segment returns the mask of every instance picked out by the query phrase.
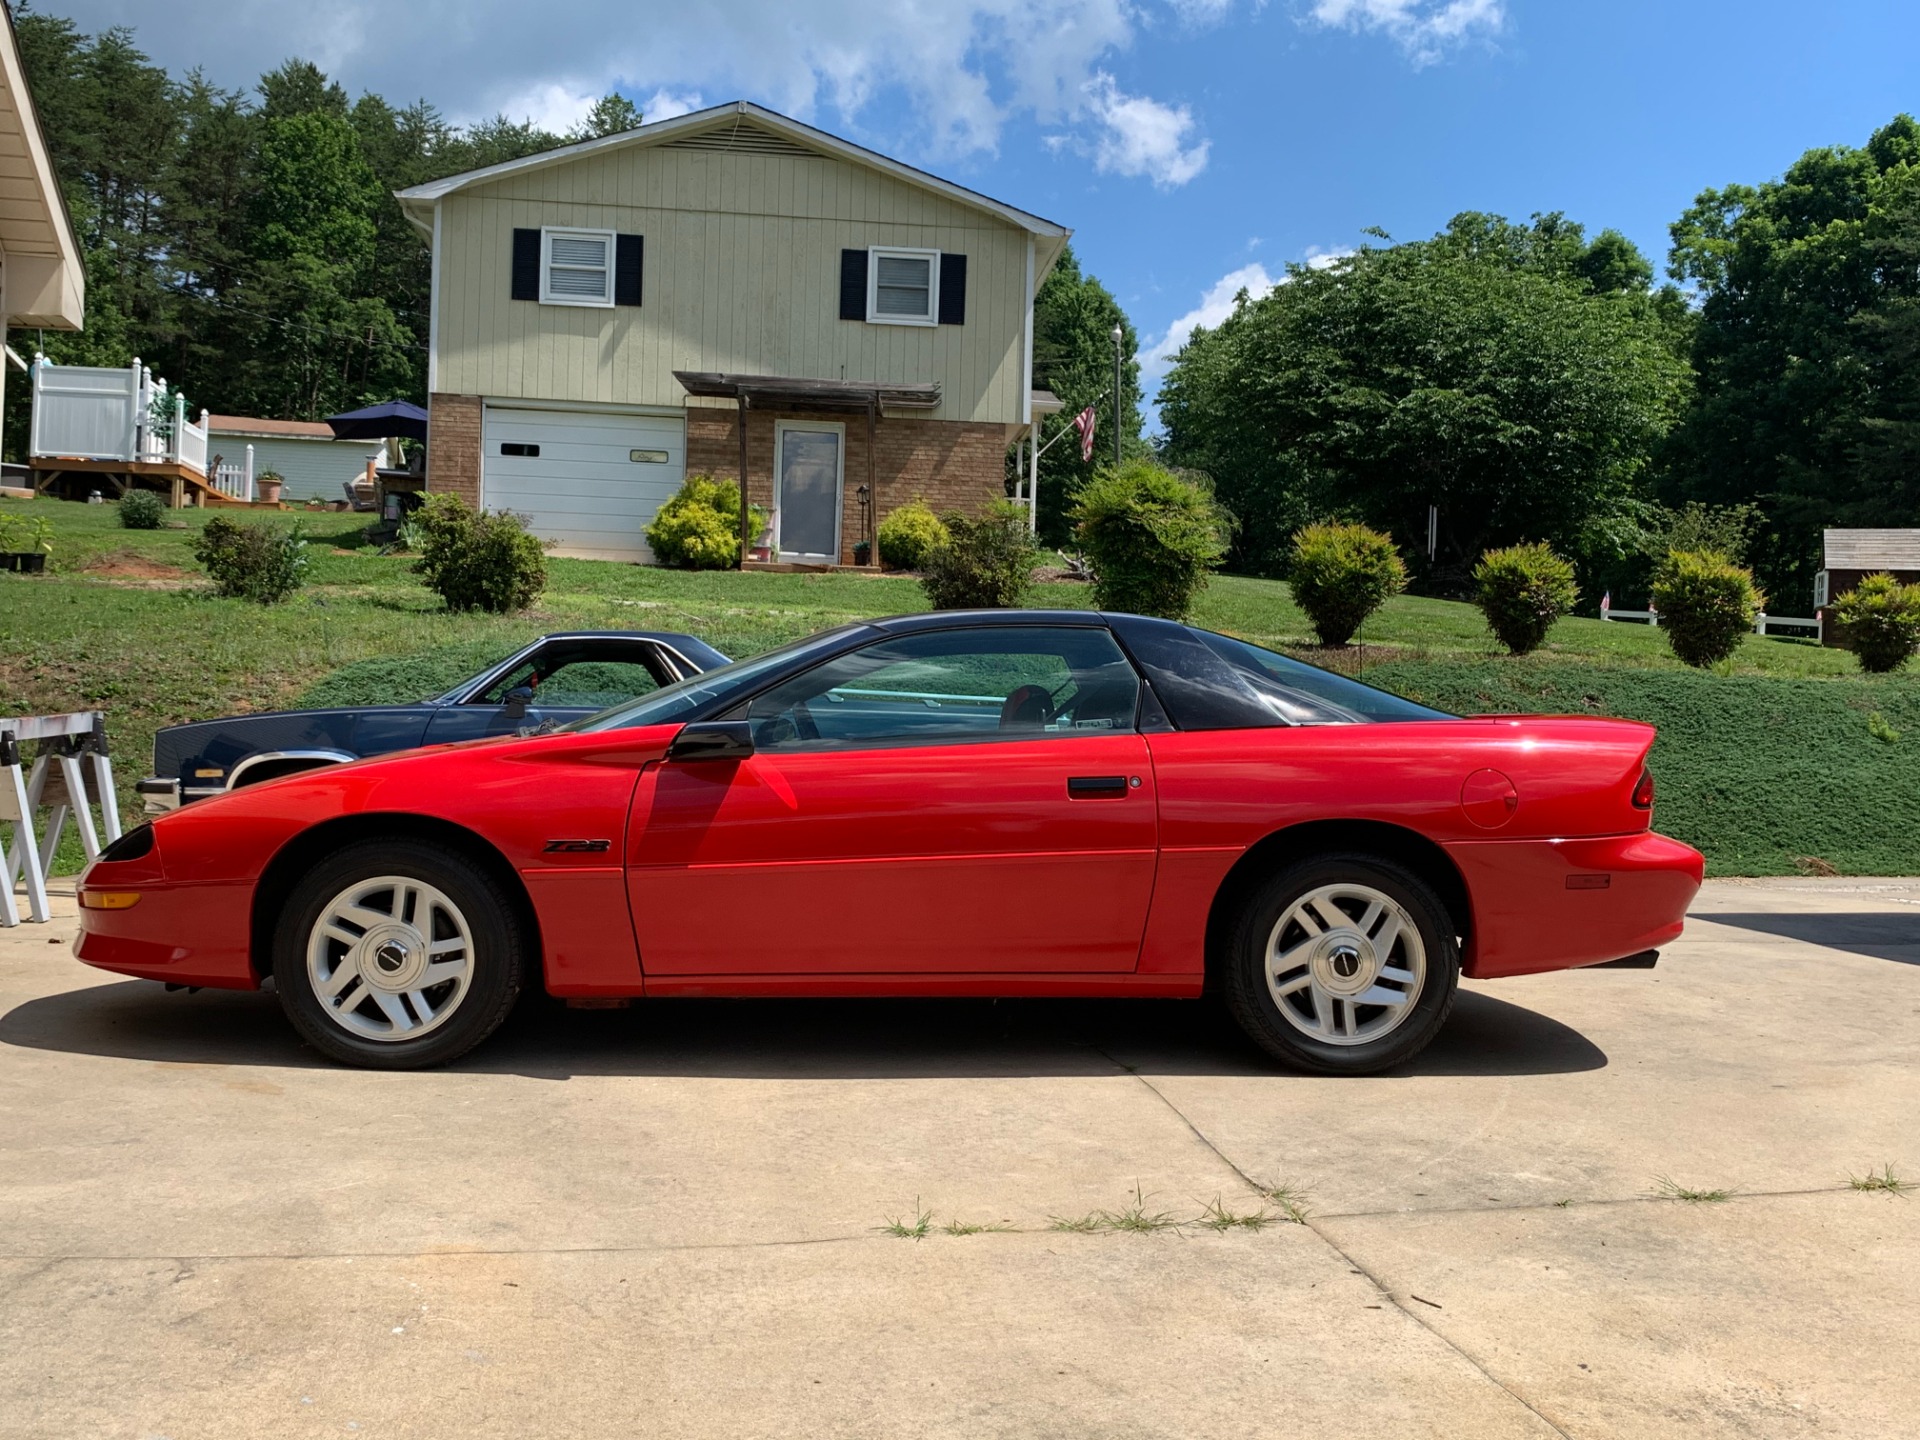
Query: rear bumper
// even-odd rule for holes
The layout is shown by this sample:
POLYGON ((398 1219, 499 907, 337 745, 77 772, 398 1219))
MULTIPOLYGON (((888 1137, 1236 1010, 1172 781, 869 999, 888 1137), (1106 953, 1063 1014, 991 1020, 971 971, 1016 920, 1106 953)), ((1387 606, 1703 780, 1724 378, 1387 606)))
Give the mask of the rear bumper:
POLYGON ((1654 832, 1580 840, 1461 842, 1446 847, 1466 881, 1473 909, 1473 927, 1464 958, 1464 973, 1473 978, 1493 978, 1600 964, 1664 946, 1680 935, 1687 908, 1703 880, 1703 858, 1691 847, 1654 832))

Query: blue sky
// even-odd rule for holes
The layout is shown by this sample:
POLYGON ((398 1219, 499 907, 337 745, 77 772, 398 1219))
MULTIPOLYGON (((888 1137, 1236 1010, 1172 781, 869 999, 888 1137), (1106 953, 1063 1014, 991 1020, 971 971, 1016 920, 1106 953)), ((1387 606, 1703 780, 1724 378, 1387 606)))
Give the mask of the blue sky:
POLYGON ((217 83, 241 87, 291 53, 315 60, 355 92, 372 88, 398 103, 422 95, 455 119, 505 111, 561 127, 610 87, 627 93, 656 117, 736 97, 755 99, 1074 227, 1081 261, 1109 285, 1162 356, 1196 319, 1216 318, 1238 284, 1277 279, 1285 264, 1353 247, 1371 225, 1402 239, 1426 236, 1463 208, 1524 216, 1558 208, 1595 231, 1613 225, 1663 263, 1667 225, 1702 187, 1772 177, 1809 146, 1860 142, 1899 110, 1920 111, 1920 2, 1911 0, 1190 0, 728 0, 723 4, 553 0, 535 8, 500 0, 174 0, 160 11, 132 0, 45 0, 87 30, 127 23, 150 54, 177 71, 200 64, 217 83))

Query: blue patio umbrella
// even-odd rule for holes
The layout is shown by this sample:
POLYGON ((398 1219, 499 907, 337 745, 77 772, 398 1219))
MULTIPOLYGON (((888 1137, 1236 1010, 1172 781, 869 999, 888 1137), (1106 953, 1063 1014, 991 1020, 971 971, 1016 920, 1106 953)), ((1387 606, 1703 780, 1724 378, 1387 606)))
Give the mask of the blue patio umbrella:
POLYGON ((421 406, 402 400, 391 400, 329 417, 325 421, 337 439, 350 440, 384 439, 391 436, 424 440, 427 434, 428 414, 421 406))

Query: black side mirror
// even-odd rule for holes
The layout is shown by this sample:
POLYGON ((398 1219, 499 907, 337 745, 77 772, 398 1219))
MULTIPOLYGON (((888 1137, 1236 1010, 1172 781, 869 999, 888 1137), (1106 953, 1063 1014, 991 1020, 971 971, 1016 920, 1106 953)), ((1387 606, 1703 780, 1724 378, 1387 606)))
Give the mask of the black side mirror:
POLYGON ((740 761, 755 754, 751 725, 743 721, 708 721, 685 725, 668 747, 666 760, 678 762, 740 761))
POLYGON ((521 685, 510 689, 504 697, 504 718, 512 720, 523 718, 529 705, 533 701, 535 693, 531 686, 521 685))

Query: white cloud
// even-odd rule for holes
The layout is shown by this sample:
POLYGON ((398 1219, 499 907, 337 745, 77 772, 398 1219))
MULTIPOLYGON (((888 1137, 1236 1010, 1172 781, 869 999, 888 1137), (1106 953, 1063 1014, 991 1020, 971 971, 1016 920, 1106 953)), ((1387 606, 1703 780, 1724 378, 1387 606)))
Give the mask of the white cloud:
POLYGON ((1431 64, 1441 59, 1447 48, 1475 36, 1489 37, 1504 28, 1506 21, 1505 0, 1313 0, 1309 17, 1323 26, 1384 33, 1395 40, 1417 66, 1431 64))
POLYGON ((1186 143, 1197 127, 1187 106, 1170 106, 1144 96, 1131 96, 1120 91, 1112 76, 1101 72, 1085 87, 1093 116, 1102 127, 1094 146, 1095 164, 1100 171, 1128 176, 1147 176, 1162 187, 1180 186, 1195 177, 1206 166, 1209 142, 1186 143))
POLYGON ((708 102, 696 91, 675 92, 662 87, 655 90, 652 96, 639 104, 646 124, 666 120, 704 108, 708 102))
POLYGON ((1123 91, 1107 80, 1143 34, 1164 23, 1198 25, 1223 19, 1234 0, 968 0, 738 0, 633 6, 630 0, 568 0, 561 8, 536 13, 508 0, 417 0, 404 4, 333 0, 294 6, 283 0, 172 0, 161 24, 148 0, 64 0, 59 9, 87 32, 128 24, 137 43, 177 74, 198 65, 217 83, 244 89, 291 54, 312 58, 354 93, 370 89, 400 104, 422 95, 458 123, 502 112, 564 130, 599 96, 618 88, 657 120, 697 102, 746 97, 912 158, 936 162, 995 152, 1007 121, 1018 117, 1067 134, 1112 173, 1176 184, 1198 172, 1206 150, 1187 107, 1123 91))
POLYGON ((514 122, 530 122, 537 127, 558 134, 564 134, 583 119, 605 91, 585 88, 565 81, 556 81, 535 86, 501 103, 498 111, 514 122))

